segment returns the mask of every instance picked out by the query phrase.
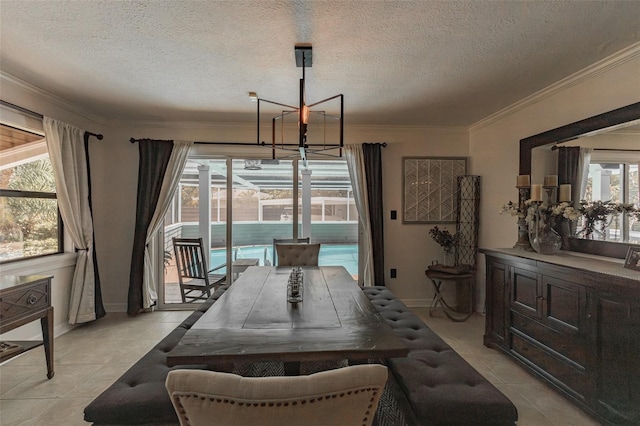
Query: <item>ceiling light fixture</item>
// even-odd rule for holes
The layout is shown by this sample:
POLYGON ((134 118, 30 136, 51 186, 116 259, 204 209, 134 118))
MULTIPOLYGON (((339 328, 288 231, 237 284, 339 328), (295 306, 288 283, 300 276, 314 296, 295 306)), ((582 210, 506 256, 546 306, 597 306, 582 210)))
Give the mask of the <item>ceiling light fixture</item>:
MULTIPOLYGON (((286 108, 272 118, 272 139, 271 143, 272 153, 272 158, 276 159, 276 149, 287 151, 293 151, 299 153, 301 159, 306 163, 308 153, 333 157, 342 157, 343 139, 343 94, 336 95, 318 102, 307 104, 305 90, 305 69, 312 66, 312 47, 308 45, 299 45, 294 47, 297 67, 302 67, 302 77, 299 83, 299 106, 293 106, 264 99, 257 98, 257 143, 264 146, 267 142, 261 141, 260 134, 261 121, 260 108, 261 101, 286 108), (286 142, 284 136, 285 130, 284 121, 286 117, 296 113, 298 128, 297 132, 298 138, 298 143, 286 142), (315 141, 311 143, 307 141, 311 115, 320 117, 321 125, 315 128, 321 130, 322 144, 315 141), (338 122, 338 143, 327 143, 327 120, 334 120, 338 122), (339 115, 314 108, 339 98, 339 115), (276 144, 276 131, 279 123, 280 124, 281 140, 276 144), (339 155, 333 155, 325 151, 339 149, 339 155)), ((297 154, 293 154, 282 158, 297 156, 297 154)))

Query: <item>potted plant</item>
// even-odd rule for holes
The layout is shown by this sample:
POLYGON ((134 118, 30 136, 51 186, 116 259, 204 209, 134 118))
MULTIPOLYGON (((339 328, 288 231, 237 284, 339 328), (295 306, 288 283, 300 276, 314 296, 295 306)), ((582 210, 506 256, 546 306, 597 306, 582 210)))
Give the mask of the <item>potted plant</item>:
POLYGON ((434 241, 440 245, 443 249, 444 255, 442 263, 446 266, 455 266, 456 261, 455 258, 455 249, 458 243, 458 234, 451 234, 447 229, 441 230, 437 225, 428 232, 434 241))

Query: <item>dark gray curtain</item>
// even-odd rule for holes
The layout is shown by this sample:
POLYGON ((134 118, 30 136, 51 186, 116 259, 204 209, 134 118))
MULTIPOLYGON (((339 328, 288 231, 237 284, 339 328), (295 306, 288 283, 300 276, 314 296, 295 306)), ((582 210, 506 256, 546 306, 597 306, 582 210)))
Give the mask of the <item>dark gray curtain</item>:
POLYGON ((579 175, 580 147, 574 146, 576 147, 558 147, 558 184, 571 184, 571 198, 574 204, 579 201, 580 197, 581 183, 581 178, 579 175))
POLYGON ((130 279, 128 295, 128 307, 127 311, 129 315, 137 315, 143 307, 144 252, 147 231, 157 205, 164 177, 173 147, 173 140, 166 141, 143 139, 138 141, 139 147, 139 165, 137 199, 136 218, 130 275, 130 279))
POLYGON ((383 217, 382 176, 382 161, 381 157, 382 145, 379 143, 364 143, 362 146, 365 166, 367 186, 367 191, 372 239, 372 248, 374 264, 374 269, 373 273, 374 281, 374 285, 385 286, 384 261, 383 217))
MULTIPOLYGON (((580 200, 581 192, 580 158, 580 147, 558 147, 558 184, 571 184, 571 199, 574 207, 578 205, 580 200)), ((556 231, 562 236, 562 250, 570 250, 570 242, 569 237, 575 234, 576 223, 563 219, 556 227, 556 231)))
MULTIPOLYGON (((94 226, 93 237, 93 249, 94 277, 94 289, 95 311, 96 319, 104 317, 106 315, 101 294, 101 287, 98 268, 97 253, 95 239, 95 228, 94 226)), ((88 182, 88 203, 91 214, 92 222, 93 220, 92 195, 90 162, 89 149, 89 138, 92 134, 88 132, 84 132, 84 141, 86 160, 87 176, 89 177, 88 182)))

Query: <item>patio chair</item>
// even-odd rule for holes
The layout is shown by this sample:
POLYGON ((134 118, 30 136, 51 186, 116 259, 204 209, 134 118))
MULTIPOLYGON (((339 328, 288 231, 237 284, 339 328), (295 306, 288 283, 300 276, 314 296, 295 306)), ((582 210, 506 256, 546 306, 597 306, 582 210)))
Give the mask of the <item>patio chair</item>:
POLYGON ((292 244, 276 244, 276 251, 278 262, 278 266, 318 266, 319 255, 321 244, 314 244, 294 243, 292 244))
POLYGON ((173 237, 173 244, 177 270, 182 299, 183 303, 199 301, 203 301, 209 298, 214 289, 222 284, 226 281, 226 273, 215 272, 225 268, 225 264, 220 265, 210 270, 208 268, 208 251, 205 252, 202 238, 177 238, 173 237))
POLYGON ((197 426, 214 424, 225 425, 341 425, 371 425, 388 376, 387 367, 377 364, 351 366, 317 373, 306 376, 245 377, 229 373, 203 370, 175 370, 168 373, 165 384, 181 425, 197 426))
POLYGON ((274 266, 278 265, 277 261, 276 250, 276 244, 289 243, 309 243, 311 238, 307 237, 306 238, 290 239, 273 239, 273 246, 272 257, 274 266))

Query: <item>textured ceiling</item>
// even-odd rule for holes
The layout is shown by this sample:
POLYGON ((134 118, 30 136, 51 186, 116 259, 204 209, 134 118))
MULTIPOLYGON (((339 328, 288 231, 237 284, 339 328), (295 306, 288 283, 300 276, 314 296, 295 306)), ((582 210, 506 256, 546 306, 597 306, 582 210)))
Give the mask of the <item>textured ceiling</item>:
POLYGON ((256 104, 249 101, 248 91, 256 91, 259 97, 295 105, 298 101, 298 81, 302 70, 295 67, 294 44, 307 42, 313 45, 313 67, 307 69, 306 84, 308 103, 342 93, 345 97, 345 119, 346 123, 439 126, 468 126, 640 40, 640 1, 405 1, 272 1, 268 0, 198 1, 61 1, 0 0, 0 70, 34 85, 97 116, 112 119, 254 122, 256 104))

